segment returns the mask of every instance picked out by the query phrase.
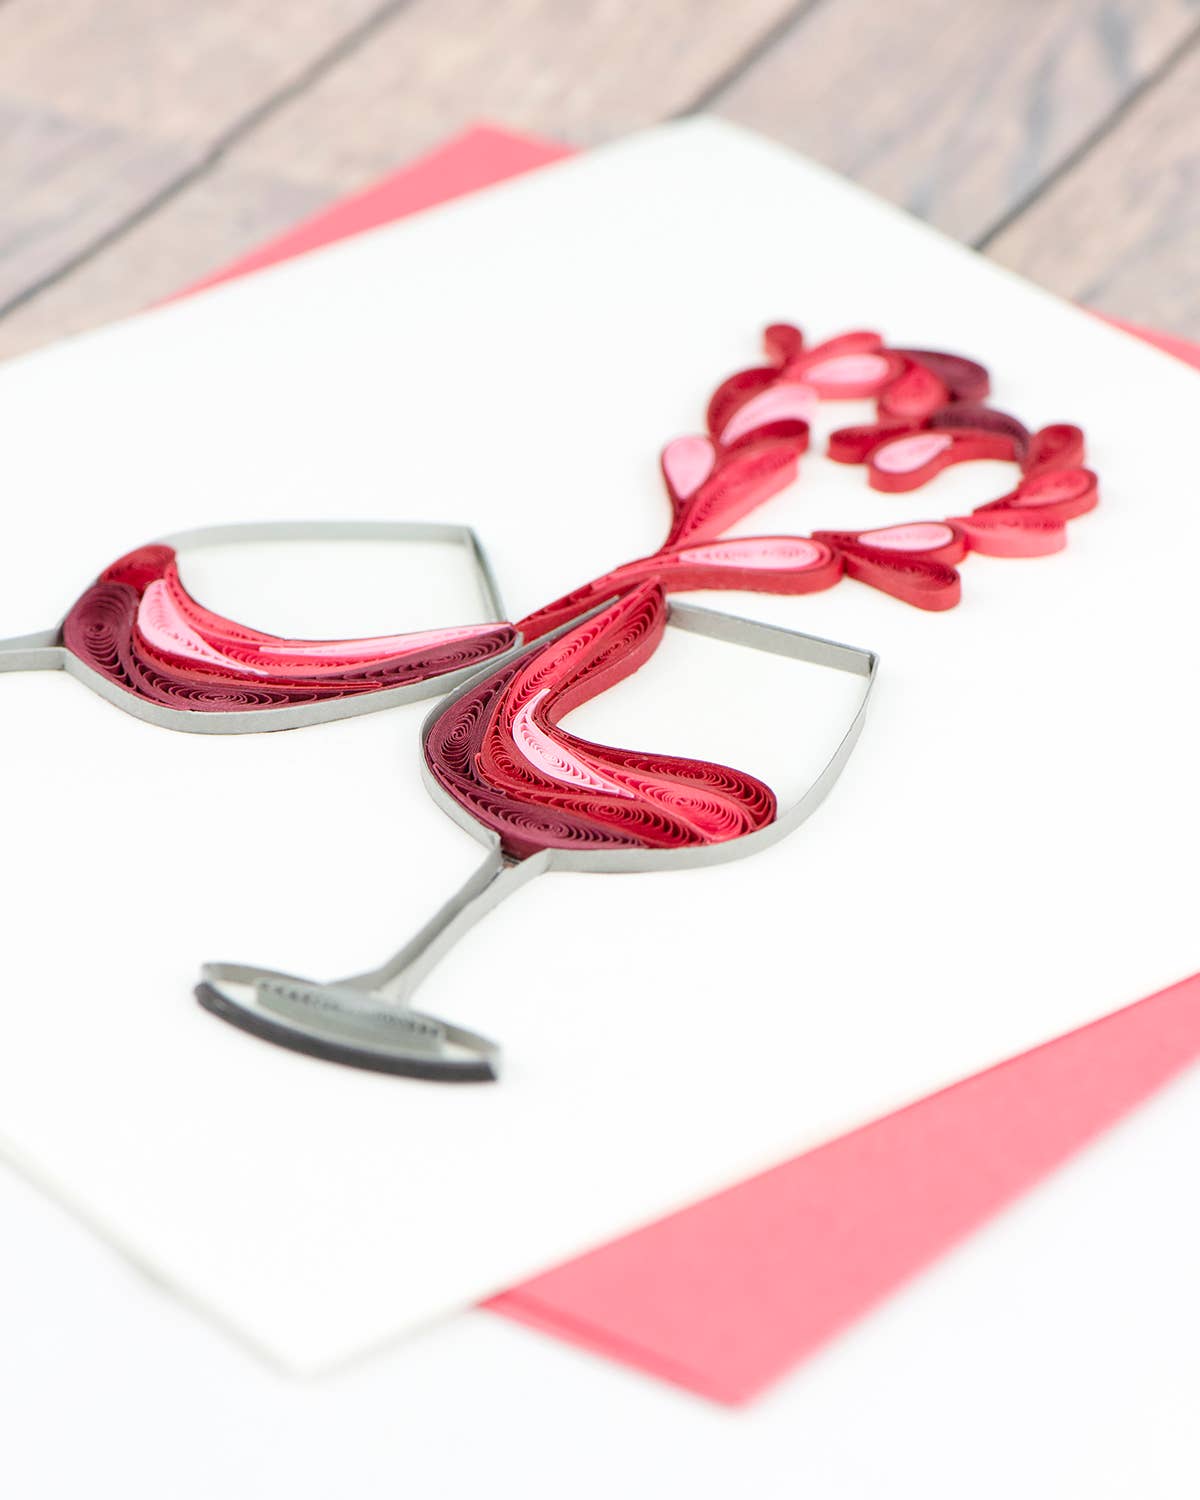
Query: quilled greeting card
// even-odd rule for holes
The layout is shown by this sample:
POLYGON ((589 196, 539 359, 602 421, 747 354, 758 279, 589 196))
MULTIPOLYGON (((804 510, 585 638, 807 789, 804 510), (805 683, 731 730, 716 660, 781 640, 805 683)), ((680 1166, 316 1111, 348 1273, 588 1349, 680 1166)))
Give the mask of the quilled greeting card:
POLYGON ((4 593, 0 629, 56 673, 0 677, 13 764, 11 1014, 0 1066, 0 1134, 11 1154, 169 1280, 288 1365, 315 1368, 486 1293, 1193 970, 1186 864, 1195 824, 1193 707, 1166 642, 1190 637, 1186 428, 1196 378, 776 148, 710 122, 670 128, 13 366, 0 374, 9 555, 25 558, 4 593), (439 903, 461 889, 468 907, 496 883, 514 896, 471 926, 439 903), (447 1054, 495 1080, 495 1087, 445 1090, 433 1081, 447 1054), (341 1067, 365 1054, 400 1056, 413 1078, 341 1067), (421 1000, 397 1039, 393 1008, 417 977, 421 1000), (240 1022, 223 1028, 190 999, 204 962, 209 1011, 240 1022))

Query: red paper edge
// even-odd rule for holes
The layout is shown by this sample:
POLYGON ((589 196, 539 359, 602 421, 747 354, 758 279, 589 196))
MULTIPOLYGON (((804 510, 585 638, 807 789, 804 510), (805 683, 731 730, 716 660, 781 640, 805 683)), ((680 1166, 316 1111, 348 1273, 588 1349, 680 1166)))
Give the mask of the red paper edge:
POLYGON ((964 1080, 493 1298, 485 1306, 603 1353, 611 1354, 730 1406, 746 1403, 1030 1189, 1200 1057, 1200 974, 964 1080), (693 1278, 699 1268, 708 1273, 703 1295, 693 1299, 710 1309, 751 1302, 772 1315, 774 1341, 737 1369, 729 1319, 710 1318, 712 1358, 689 1364, 645 1336, 646 1308, 653 1320, 654 1277, 643 1273, 669 1260, 660 1242, 665 1231, 675 1240, 670 1257, 693 1278), (788 1240, 771 1267, 761 1246, 778 1224, 781 1205, 797 1222, 817 1205, 821 1234, 788 1240), (579 1309, 599 1297, 608 1312, 640 1306, 627 1327, 614 1318, 599 1322, 579 1309), (731 1225, 745 1242, 708 1261, 692 1250, 728 1239, 731 1225), (751 1263, 758 1284, 749 1290, 740 1269, 751 1263))
MULTIPOLYGON (((729 1406, 746 1402, 916 1275, 1200 1056, 1200 975, 996 1066, 497 1296, 484 1305, 496 1312, 729 1406), (833 1189, 850 1222, 810 1241, 810 1263, 794 1256, 778 1286, 810 1288, 808 1317, 791 1318, 779 1346, 733 1369, 728 1358, 692 1361, 669 1353, 669 1339, 649 1340, 589 1313, 572 1285, 610 1267, 619 1279, 605 1310, 641 1305, 628 1297, 637 1274, 665 1259, 651 1243, 666 1233, 709 1244, 710 1220, 731 1221, 752 1234, 763 1201, 800 1198, 818 1179, 826 1195, 833 1189), (975 1140, 969 1159, 956 1162, 960 1174, 929 1178, 929 1164, 944 1160, 927 1133, 940 1127, 960 1152, 969 1142, 957 1117, 964 1106, 977 1124, 999 1102, 1033 1131, 1012 1159, 1013 1137, 994 1129, 975 1140), (933 1225, 931 1232, 889 1244, 896 1185, 907 1177, 922 1209, 914 1222, 933 1225), (1091 1067, 1082 1116, 1057 1119, 1058 1133, 1040 1130, 1039 1109, 1081 1102, 1061 1085, 1082 1057, 1091 1067), (836 1283, 843 1268, 820 1263, 822 1251, 845 1240, 848 1231, 884 1251, 836 1283), (1042 1092, 1029 1086, 1030 1068, 1039 1070, 1042 1092), (1111 1070, 1096 1069, 1095 1051, 1106 1054, 1111 1070), (941 1215, 929 1213, 936 1197, 941 1215)), ((187 296, 568 157, 573 149, 482 123, 175 294, 187 296)), ((1199 369, 1200 346, 1110 317, 1107 321, 1199 369)), ((723 1258, 726 1272, 754 1264, 736 1255, 723 1258)), ((720 1304, 720 1288, 708 1288, 707 1309, 720 1304)), ((772 1312, 758 1287, 756 1299, 764 1316, 772 1312)), ((642 1296, 655 1291, 653 1275, 642 1296)))

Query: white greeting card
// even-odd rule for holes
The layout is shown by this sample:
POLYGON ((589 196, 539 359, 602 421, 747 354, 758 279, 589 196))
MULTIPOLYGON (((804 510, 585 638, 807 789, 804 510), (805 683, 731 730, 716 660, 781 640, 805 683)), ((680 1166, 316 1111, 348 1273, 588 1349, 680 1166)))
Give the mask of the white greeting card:
MULTIPOLYGON (((688 873, 546 876, 478 925, 423 985, 421 1007, 503 1040, 506 1068, 498 1085, 452 1089, 347 1070, 271 1048, 211 1019, 189 997, 203 959, 242 960, 325 978, 381 961, 469 875, 482 849, 428 800, 419 772, 420 705, 293 733, 229 738, 172 734, 123 715, 62 674, 0 676, 6 767, 0 1147, 169 1284, 291 1369, 326 1367, 1193 971, 1196 714, 1187 654, 1197 623, 1191 563, 1198 541, 1189 434, 1200 386, 1194 373, 1047 296, 782 149, 706 120, 665 128, 0 369, 0 540, 7 562, 0 635, 52 625, 98 569, 129 548, 179 528, 225 521, 346 516, 467 522, 480 534, 514 617, 660 541, 666 517, 656 458, 667 439, 700 428, 706 396, 726 373, 756 362, 762 325, 786 318, 817 336, 875 326, 894 344, 961 350, 992 368, 995 404, 1028 422, 1075 421, 1085 427, 1104 498, 1055 557, 1023 561, 970 557, 961 607, 927 615, 853 582, 808 599, 709 594, 701 602, 878 650, 883 665, 869 723, 841 783, 806 827, 755 859, 688 873)), ((731 761, 795 794, 844 726, 846 684, 833 675, 673 633, 645 670, 571 719, 592 737, 731 761)), ((183 558, 184 579, 209 606, 282 633, 345 635, 411 629, 479 613, 456 556, 334 549, 183 558)), ((828 464, 815 444, 795 484, 739 529, 755 532, 853 528, 960 513, 1008 486, 1010 465, 971 464, 908 496, 869 492, 861 471, 828 464)))

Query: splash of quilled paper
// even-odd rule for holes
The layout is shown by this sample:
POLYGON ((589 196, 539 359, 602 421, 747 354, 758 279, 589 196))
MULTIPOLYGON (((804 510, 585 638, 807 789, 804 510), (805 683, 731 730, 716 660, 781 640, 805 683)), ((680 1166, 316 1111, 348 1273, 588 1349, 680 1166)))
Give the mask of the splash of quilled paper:
POLYGON ((509 857, 571 846, 663 848, 722 842, 763 827, 776 816, 774 795, 758 780, 725 766, 675 757, 639 755, 579 740, 561 728, 565 713, 639 667, 660 640, 669 592, 714 589, 800 594, 827 589, 849 576, 924 610, 949 610, 962 598, 958 565, 970 551, 1005 557, 1032 557, 1063 548, 1066 522, 1097 504, 1097 477, 1082 466, 1085 444, 1080 429, 1061 423, 1031 434, 1017 419, 984 404, 990 388, 987 371, 970 360, 935 351, 885 348, 877 334, 855 331, 806 350, 800 331, 789 325, 772 325, 764 334, 768 363, 730 376, 708 403, 706 434, 679 437, 662 452, 662 473, 673 511, 669 532, 659 551, 606 573, 517 622, 523 640, 536 641, 603 604, 599 613, 487 677, 437 716, 426 737, 426 760, 437 782, 477 820, 497 832, 509 857), (1008 460, 1022 476, 1012 491, 967 515, 859 531, 814 531, 811 536, 719 537, 748 513, 794 480, 819 400, 876 399, 878 422, 833 433, 828 456, 867 467, 869 485, 886 493, 915 490, 950 465, 977 459, 1008 460))
POLYGON ((171 707, 214 714, 342 698, 430 680, 527 645, 435 718, 426 736, 425 757, 435 779, 472 817, 498 833, 506 854, 518 858, 545 847, 587 846, 662 849, 723 842, 767 825, 776 815, 771 789, 747 773, 691 758, 627 751, 582 740, 561 727, 564 715, 643 665, 662 638, 669 593, 705 589, 802 594, 828 589, 848 577, 923 610, 949 610, 962 596, 958 566, 970 552, 1013 558, 1041 556, 1066 546, 1066 523, 1097 504, 1097 477, 1083 466, 1084 434, 1067 423, 1031 432, 1017 419, 987 405, 989 374, 973 361, 938 351, 887 347, 875 332, 849 332, 808 349, 798 328, 778 323, 765 330, 766 363, 735 373, 719 386, 708 405, 705 434, 680 437, 666 446, 660 462, 672 516, 660 549, 612 570, 518 621, 347 641, 287 641, 207 611, 185 590, 170 546, 144 546, 110 566, 73 606, 63 626, 62 645, 123 691, 171 707), (732 526, 795 479, 819 401, 875 399, 876 422, 833 432, 827 454, 838 463, 865 465, 869 486, 889 494, 915 490, 951 465, 985 458, 1013 462, 1020 475, 1011 491, 965 515, 865 530, 816 530, 809 536, 722 537, 732 526))

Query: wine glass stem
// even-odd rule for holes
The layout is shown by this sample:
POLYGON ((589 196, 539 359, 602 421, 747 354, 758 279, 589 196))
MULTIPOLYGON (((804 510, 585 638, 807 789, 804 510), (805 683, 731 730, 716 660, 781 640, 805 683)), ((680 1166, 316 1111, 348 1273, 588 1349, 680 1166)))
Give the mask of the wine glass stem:
POLYGON ((495 847, 466 882, 400 950, 376 968, 335 981, 340 986, 354 988, 400 1000, 407 1000, 431 969, 473 924, 542 869, 546 860, 537 856, 517 860, 495 847))
POLYGON ((61 642, 61 633, 58 627, 17 637, 0 640, 0 672, 15 671, 53 670, 63 667, 64 652, 61 642))

